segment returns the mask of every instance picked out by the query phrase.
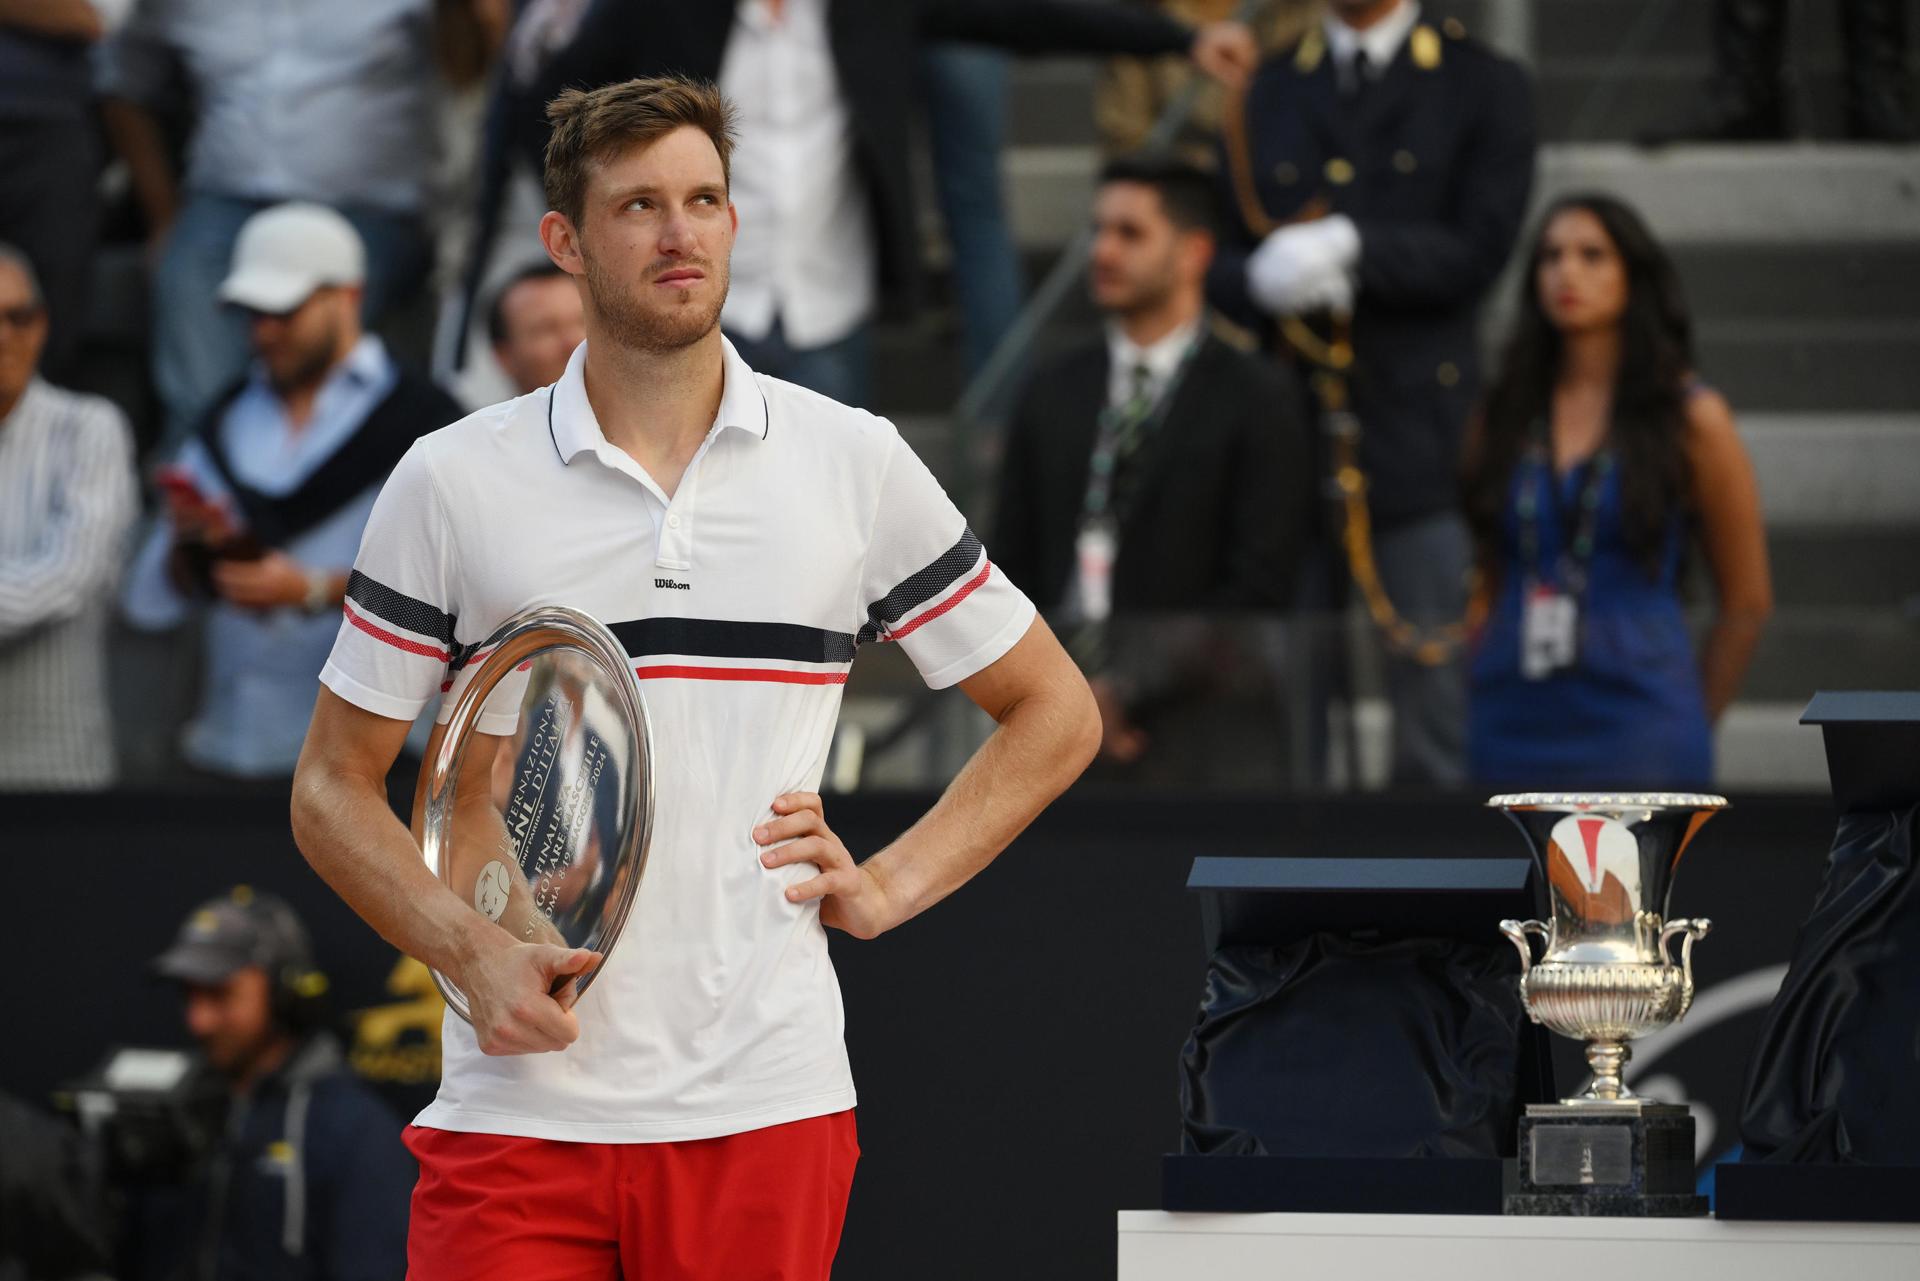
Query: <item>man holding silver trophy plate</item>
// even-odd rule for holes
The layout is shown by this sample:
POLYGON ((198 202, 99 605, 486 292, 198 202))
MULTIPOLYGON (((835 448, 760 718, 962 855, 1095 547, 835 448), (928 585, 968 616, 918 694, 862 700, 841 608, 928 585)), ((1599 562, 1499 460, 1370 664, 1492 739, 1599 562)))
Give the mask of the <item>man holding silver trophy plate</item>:
POLYGON ((855 1164, 854 1096, 826 927, 869 939, 919 914, 980 872, 1092 759, 1100 729, 1088 687, 1024 594, 997 571, 955 507, 888 422, 749 369, 718 329, 738 220, 727 193, 732 110, 709 84, 667 77, 567 92, 551 103, 544 246, 582 290, 587 336, 558 382, 423 437, 395 469, 370 519, 293 791, 294 834, 317 871, 383 936, 433 969, 450 1002, 440 1093, 407 1134, 421 1165, 408 1246, 414 1278, 828 1276, 855 1164), (861 643, 898 641, 931 687, 960 686, 999 726, 929 813, 886 848, 857 863, 826 823, 817 789, 851 660, 861 643), (418 842, 388 810, 383 781, 413 719, 437 693, 442 701, 414 816, 418 842))

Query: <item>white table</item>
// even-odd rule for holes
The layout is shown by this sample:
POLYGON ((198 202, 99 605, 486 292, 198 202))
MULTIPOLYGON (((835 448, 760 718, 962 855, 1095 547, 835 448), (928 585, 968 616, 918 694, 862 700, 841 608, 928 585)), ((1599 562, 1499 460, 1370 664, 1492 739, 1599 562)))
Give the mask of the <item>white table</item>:
POLYGON ((1419 1281, 1486 1281, 1498 1277, 1569 1281, 1649 1281, 1653 1278, 1712 1281, 1920 1281, 1920 1225, 1721 1222, 1710 1219, 1623 1219, 1428 1215, 1232 1214, 1123 1211, 1118 1214, 1118 1281, 1311 1281, 1318 1278, 1415 1278, 1419 1281))

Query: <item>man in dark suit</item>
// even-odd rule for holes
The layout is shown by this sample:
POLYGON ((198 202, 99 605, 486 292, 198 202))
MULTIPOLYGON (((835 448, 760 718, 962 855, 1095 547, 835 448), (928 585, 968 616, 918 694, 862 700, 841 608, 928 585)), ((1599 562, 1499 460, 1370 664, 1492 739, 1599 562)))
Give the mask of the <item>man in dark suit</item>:
POLYGON ((1171 620, 1166 615, 1279 611, 1291 598, 1294 571, 1317 509, 1309 446, 1299 411, 1301 391, 1285 368, 1230 346, 1209 330, 1202 293, 1215 246, 1213 182, 1208 176, 1175 160, 1134 156, 1107 164, 1095 203, 1089 280, 1093 299, 1107 317, 1107 332, 1034 372, 1010 422, 991 546, 996 563, 1070 633, 1117 623, 1096 690, 1103 698, 1110 758, 1131 759, 1143 746, 1126 705, 1167 690, 1176 669, 1191 666, 1187 636, 1205 648, 1213 639, 1191 619, 1171 620))
MULTIPOLYGON (((544 106, 558 91, 669 71, 717 81, 747 117, 743 138, 784 128, 794 136, 769 141, 769 158, 794 172, 766 176, 775 194, 764 202, 735 182, 743 222, 730 303, 722 323, 755 367, 856 403, 863 401, 866 327, 880 300, 900 315, 912 311, 920 292, 919 229, 910 179, 909 141, 921 40, 964 39, 1030 53, 1189 53, 1210 75, 1244 79, 1257 55, 1252 35, 1239 24, 1219 23, 1196 30, 1144 7, 1082 0, 707 0, 594 0, 569 32, 566 15, 586 0, 529 0, 517 28, 488 120, 474 256, 468 268, 466 313, 480 290, 514 170, 539 174, 547 133, 544 106), (758 238, 773 234, 783 242, 760 259, 758 238), (830 115, 844 117, 843 130, 814 128, 830 115), (807 208, 776 208, 782 197, 797 197, 807 208)), ((763 166, 743 163, 735 171, 750 182, 763 166)))
MULTIPOLYGON (((1261 66, 1239 112, 1229 112, 1224 162, 1240 223, 1214 265, 1209 292, 1224 311, 1278 342, 1284 327, 1299 344, 1301 319, 1332 315, 1349 324, 1355 364, 1344 379, 1360 432, 1358 447, 1379 582, 1398 615, 1424 639, 1462 617, 1468 596, 1469 539, 1457 509, 1457 465, 1464 426, 1477 394, 1476 330, 1479 305, 1513 250, 1531 187, 1536 149, 1530 88, 1521 68, 1467 37, 1456 23, 1428 26, 1413 0, 1331 0, 1323 20, 1261 66)), ((1436 662, 1446 645, 1419 658, 1405 639, 1389 645, 1387 675, 1394 716, 1393 774, 1397 782, 1453 784, 1464 778, 1465 692, 1457 651, 1436 662)))

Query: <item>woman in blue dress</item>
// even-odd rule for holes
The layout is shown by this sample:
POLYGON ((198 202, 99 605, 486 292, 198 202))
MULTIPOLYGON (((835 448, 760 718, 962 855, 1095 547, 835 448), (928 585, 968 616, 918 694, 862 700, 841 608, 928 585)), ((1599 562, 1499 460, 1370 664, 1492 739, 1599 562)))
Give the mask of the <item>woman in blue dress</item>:
POLYGON ((1695 377, 1690 320, 1677 273, 1636 212, 1611 197, 1578 194, 1556 201, 1539 224, 1512 340, 1469 447, 1464 492, 1489 609, 1472 658, 1469 744, 1471 774, 1484 785, 1538 789, 1705 789, 1713 783, 1712 725, 1736 693, 1772 601, 1757 483, 1727 403, 1695 377), (1697 653, 1679 591, 1683 567, 1696 544, 1712 574, 1718 607, 1697 653))

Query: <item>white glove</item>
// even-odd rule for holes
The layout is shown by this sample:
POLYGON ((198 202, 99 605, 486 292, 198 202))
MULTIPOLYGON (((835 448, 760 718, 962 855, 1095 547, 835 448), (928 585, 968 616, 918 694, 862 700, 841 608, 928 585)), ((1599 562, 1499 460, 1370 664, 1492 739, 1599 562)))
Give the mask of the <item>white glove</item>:
POLYGON ((1278 316, 1323 309, 1351 311, 1354 295, 1354 274, 1360 257, 1360 235, 1351 220, 1342 214, 1283 227, 1269 234, 1249 258, 1245 272, 1249 292, 1255 302, 1265 310, 1278 316))

